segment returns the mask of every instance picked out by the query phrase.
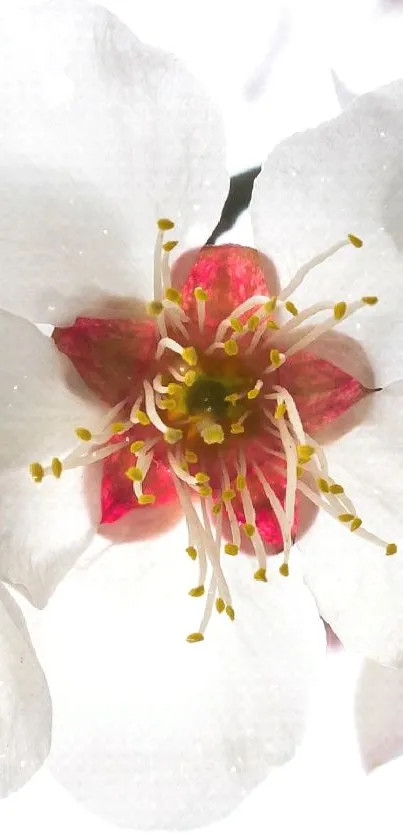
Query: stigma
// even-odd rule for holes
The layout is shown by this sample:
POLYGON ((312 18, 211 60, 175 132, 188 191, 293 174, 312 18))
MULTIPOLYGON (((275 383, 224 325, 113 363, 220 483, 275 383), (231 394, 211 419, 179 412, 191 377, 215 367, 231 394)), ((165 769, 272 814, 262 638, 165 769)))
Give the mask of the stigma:
POLYGON ((36 485, 49 477, 60 481, 66 471, 108 459, 122 451, 130 460, 124 476, 139 507, 158 505, 158 488, 149 486, 148 477, 156 459, 165 461, 187 524, 188 540, 184 551, 197 568, 195 583, 188 595, 205 602, 198 626, 186 638, 192 644, 204 640, 206 628, 213 614, 235 621, 236 613, 228 580, 231 563, 242 561, 239 555, 246 546, 254 558, 253 576, 257 583, 269 584, 273 574, 289 577, 296 503, 299 492, 358 538, 374 543, 390 557, 398 547, 368 530, 343 486, 331 475, 323 448, 307 432, 291 388, 284 386, 282 373, 290 359, 361 309, 376 305, 377 297, 369 295, 350 303, 341 300, 323 301, 299 311, 291 297, 310 271, 345 247, 361 248, 362 240, 351 234, 302 266, 279 295, 251 294, 212 326, 208 308, 216 304, 209 290, 201 285, 193 287, 193 318, 183 303, 181 291, 172 285, 171 255, 178 243, 168 237, 175 225, 167 218, 158 220, 154 259, 154 297, 146 306, 146 316, 155 329, 155 346, 139 385, 106 413, 99 428, 76 427, 77 444, 63 460, 55 454, 50 464, 30 463, 30 474, 36 485), (255 483, 273 513, 281 536, 281 557, 268 557, 258 518, 255 483), (279 480, 285 488, 282 498, 276 490, 279 480))

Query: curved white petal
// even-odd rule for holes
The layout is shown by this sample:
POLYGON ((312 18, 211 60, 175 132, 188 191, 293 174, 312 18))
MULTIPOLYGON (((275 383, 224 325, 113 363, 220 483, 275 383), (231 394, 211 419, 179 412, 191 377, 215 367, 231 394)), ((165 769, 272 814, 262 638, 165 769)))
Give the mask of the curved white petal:
POLYGON ((366 661, 363 665, 357 687, 355 705, 355 713, 358 738, 362 761, 366 770, 371 771, 394 759, 403 755, 403 670, 383 667, 374 662, 366 661))
POLYGON ((333 443, 329 450, 330 472, 334 480, 342 484, 355 505, 364 527, 389 542, 395 542, 401 548, 396 555, 386 556, 383 548, 364 541, 322 511, 301 541, 305 578, 317 601, 320 612, 346 646, 350 646, 369 658, 391 666, 403 666, 403 558, 403 527, 401 513, 403 497, 402 482, 402 437, 399 425, 400 407, 403 397, 403 386, 400 382, 366 398, 362 405, 354 408, 342 418, 343 423, 350 415, 351 425, 356 414, 361 411, 360 422, 353 430, 333 443))
POLYGON ((50 338, 46 337, 34 326, 27 321, 0 310, 0 365, 1 369, 0 384, 0 464, 2 468, 26 467, 27 473, 30 462, 44 459, 48 462, 54 456, 62 457, 77 446, 78 442, 73 430, 79 426, 93 428, 101 422, 102 408, 89 393, 68 359, 58 351, 50 338))
POLYGON ((32 481, 27 469, 0 471, 0 578, 16 587, 37 607, 43 608, 59 582, 75 563, 91 542, 100 517, 100 472, 97 464, 86 469, 67 470, 58 481, 49 476, 39 485, 32 481))
POLYGON ((342 327, 345 332, 362 343, 375 370, 378 384, 386 384, 394 380, 401 370, 403 350, 401 323, 401 308, 403 303, 401 218, 403 205, 403 167, 401 153, 401 139, 403 131, 403 82, 399 81, 356 100, 338 118, 315 129, 294 136, 278 146, 269 157, 256 183, 252 203, 252 213, 257 246, 275 260, 284 285, 299 266, 351 232, 364 239, 364 247, 358 251, 347 248, 313 271, 293 297, 301 307, 322 299, 352 300, 365 295, 378 295, 381 299, 376 309, 362 310, 342 327))
POLYGON ((223 132, 219 118, 191 77, 173 57, 141 43, 119 20, 105 9, 76 0, 56 0, 4 20, 0 32, 0 103, 2 147, 0 158, 0 194, 3 210, 0 221, 0 258, 5 279, 0 296, 1 306, 35 321, 57 323, 72 319, 79 312, 102 309, 105 297, 152 296, 153 251, 158 218, 169 217, 176 223, 174 238, 180 240, 179 250, 204 243, 218 220, 228 186, 224 165, 223 132))
POLYGON ((282 579, 276 572, 267 586, 255 583, 249 558, 227 563, 236 612, 235 622, 215 612, 201 644, 186 644, 185 635, 197 629, 204 603, 187 595, 198 573, 177 542, 184 537, 183 529, 160 540, 113 550, 85 571, 74 571, 57 591, 41 621, 39 642, 49 677, 55 709, 54 739, 50 767, 59 781, 92 810, 124 827, 149 828, 188 828, 203 825, 228 813, 274 767, 291 758, 302 732, 306 707, 316 670, 324 654, 324 632, 312 598, 300 580, 282 579))
POLYGON ((49 691, 44 674, 32 646, 21 611, 4 586, 0 582, 0 797, 4 797, 24 785, 40 767, 48 754, 50 746, 52 713, 49 691))

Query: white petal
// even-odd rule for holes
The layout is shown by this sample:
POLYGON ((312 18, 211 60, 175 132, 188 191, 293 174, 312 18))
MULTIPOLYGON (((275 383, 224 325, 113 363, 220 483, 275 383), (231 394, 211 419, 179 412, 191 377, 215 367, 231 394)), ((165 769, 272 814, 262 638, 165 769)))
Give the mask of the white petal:
POLYGON ((401 155, 401 140, 403 129, 403 82, 397 82, 374 93, 359 98, 337 119, 291 138, 278 146, 269 157, 257 182, 252 200, 252 213, 257 246, 273 258, 280 272, 283 286, 301 264, 351 232, 365 240, 362 250, 344 249, 306 278, 300 290, 292 298, 302 306, 321 299, 350 300, 366 295, 379 295, 381 301, 375 310, 364 309, 343 326, 345 332, 362 343, 368 354, 379 384, 387 384, 395 379, 402 367, 403 345, 401 327, 401 308, 403 304, 401 220, 403 201, 403 167, 401 155))
POLYGON ((0 310, 1 407, 0 414, 0 463, 2 468, 25 467, 28 475, 29 462, 63 455, 77 446, 78 442, 73 430, 78 426, 94 428, 94 424, 101 422, 102 410, 100 403, 96 403, 85 387, 69 360, 57 350, 53 342, 27 321, 0 310))
POLYGON ((45 677, 30 640, 21 611, 4 586, 0 582, 0 796, 3 797, 23 786, 41 766, 48 754, 50 746, 52 710, 49 692, 45 677))
POLYGON ((401 419, 403 412, 403 378, 383 390, 373 393, 353 407, 331 427, 335 433, 344 426, 350 427, 357 423, 348 434, 338 436, 329 449, 329 455, 336 464, 348 464, 350 470, 361 486, 372 488, 375 503, 385 507, 399 520, 403 504, 403 430, 401 419))
MULTIPOLYGON (((403 666, 403 561, 401 551, 394 555, 386 556, 383 548, 364 541, 346 527, 330 518, 326 513, 321 512, 301 541, 305 578, 317 601, 319 610, 343 643, 370 658, 391 666, 403 666)), ((401 383, 367 397, 362 404, 363 414, 359 425, 332 445, 329 452, 330 473, 335 481, 342 484, 355 505, 365 528, 389 542, 403 546, 403 528, 401 518, 402 494, 401 480, 402 468, 402 448, 398 430, 399 402, 402 398, 402 387, 401 383), (348 469, 340 464, 348 464, 348 469)), ((357 414, 359 407, 348 413, 357 414)))
POLYGON ((403 671, 390 668, 386 668, 367 660, 363 666, 357 687, 355 708, 357 731, 362 760, 367 771, 374 769, 394 759, 403 755, 403 671))
POLYGON ((228 813, 273 767, 290 759, 301 736, 308 697, 316 671, 324 653, 324 633, 311 596, 300 580, 273 578, 267 586, 253 581, 251 562, 245 558, 228 563, 236 613, 235 623, 215 611, 202 644, 186 644, 185 635, 197 629, 204 603, 186 595, 198 575, 193 563, 189 563, 177 541, 186 537, 182 528, 161 540, 112 551, 84 572, 74 571, 60 587, 43 615, 38 635, 52 691, 55 710, 54 740, 50 767, 59 781, 90 809, 126 828, 188 828, 203 825, 228 813))
POLYGON ((84 470, 78 469, 65 472, 59 481, 48 476, 40 485, 33 483, 26 468, 15 471, 8 470, 0 472, 0 578, 18 588, 36 607, 43 608, 59 582, 75 563, 90 543, 100 518, 100 471, 97 464, 84 470))
POLYGON ((8 208, 0 218, 0 257, 5 281, 0 296, 0 305, 36 321, 55 323, 71 319, 79 312, 99 309, 105 297, 152 296, 152 258, 158 218, 167 217, 176 222, 175 238, 180 240, 179 250, 204 243, 217 221, 229 186, 224 168, 223 135, 220 120, 194 81, 172 57, 143 44, 107 10, 74 0, 56 0, 7 20, 1 28, 0 71, 3 82, 0 93, 2 152, 0 158, 0 192, 2 205, 8 208))

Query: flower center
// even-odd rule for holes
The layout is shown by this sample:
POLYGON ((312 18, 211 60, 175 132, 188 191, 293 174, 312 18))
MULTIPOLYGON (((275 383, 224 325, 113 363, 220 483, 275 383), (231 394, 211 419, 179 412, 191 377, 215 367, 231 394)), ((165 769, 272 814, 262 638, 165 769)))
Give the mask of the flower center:
POLYGON ((79 446, 62 461, 56 456, 47 468, 36 462, 29 467, 35 483, 50 475, 60 479, 63 471, 96 462, 124 450, 130 454, 131 464, 125 471, 138 505, 155 504, 157 497, 147 490, 147 476, 155 459, 163 460, 170 469, 176 492, 186 518, 189 537, 187 552, 192 561, 198 559, 198 584, 188 592, 193 597, 204 596, 207 577, 210 573, 205 608, 198 630, 187 637, 190 642, 201 641, 214 608, 234 620, 235 612, 222 561, 222 528, 226 520, 232 539, 224 544, 224 555, 231 557, 238 555, 243 538, 251 541, 257 564, 254 576, 257 581, 267 582, 267 555, 257 521, 250 478, 251 469, 278 522, 283 544, 283 557, 278 571, 288 577, 297 490, 355 534, 382 547, 389 556, 398 549, 365 529, 351 499, 329 473, 326 457, 318 443, 305 431, 293 394, 281 382, 281 370, 289 359, 364 306, 377 304, 377 297, 365 297, 353 303, 326 301, 299 311, 289 297, 302 282, 308 272, 346 246, 362 247, 361 240, 351 235, 304 265, 277 298, 264 294, 248 297, 213 328, 206 324, 206 310, 210 296, 201 286, 194 289, 197 317, 193 322, 184 311, 180 292, 171 286, 169 259, 177 241, 164 242, 164 234, 175 226, 167 219, 159 219, 154 261, 154 300, 147 305, 147 314, 154 319, 158 338, 154 357, 149 359, 147 372, 134 396, 123 399, 106 415, 101 429, 76 428, 79 446), (274 479, 269 480, 263 466, 269 458, 271 474, 286 485, 283 499, 274 491, 274 479), (301 333, 297 328, 322 312, 327 313, 322 322, 301 333))

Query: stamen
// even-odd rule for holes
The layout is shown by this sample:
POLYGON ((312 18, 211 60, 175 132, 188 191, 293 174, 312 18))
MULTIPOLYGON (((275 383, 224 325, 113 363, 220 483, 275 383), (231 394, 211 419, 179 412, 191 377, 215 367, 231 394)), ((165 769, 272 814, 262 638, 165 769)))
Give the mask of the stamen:
POLYGON ((61 477, 63 469, 63 465, 59 458, 55 457, 52 460, 51 466, 51 470, 54 477, 58 479, 61 477))
POLYGON ((293 355, 306 347, 319 337, 327 332, 332 330, 337 323, 345 320, 367 304, 361 300, 354 303, 347 305, 343 301, 334 306, 333 317, 327 319, 322 323, 312 328, 312 330, 294 344, 286 351, 285 355, 287 359, 293 355))
POLYGON ((225 545, 224 549, 227 554, 235 556, 239 551, 241 540, 239 525, 231 502, 236 495, 230 485, 230 481, 229 474, 224 461, 221 456, 222 480, 222 498, 228 518, 231 532, 232 542, 225 545))
POLYGON ((200 435, 204 441, 207 445, 216 444, 220 444, 224 442, 225 437, 223 429, 221 425, 217 423, 212 423, 200 429, 200 435))
POLYGON ((89 429, 82 427, 76 427, 75 432, 76 436, 81 440, 85 442, 89 442, 92 438, 92 433, 89 429))
POLYGON ((245 516, 246 522, 243 527, 245 533, 251 539, 259 565, 259 567, 254 576, 256 580, 267 582, 266 573, 266 554, 261 536, 256 526, 256 514, 253 502, 247 484, 247 466, 243 450, 240 454, 240 473, 237 478, 237 488, 241 495, 242 504, 245 516))
POLYGON ((145 396, 145 404, 147 417, 158 430, 165 434, 168 430, 168 426, 163 422, 156 409, 153 389, 150 383, 144 379, 143 384, 145 396))
POLYGON ((351 244, 357 247, 362 245, 362 244, 361 240, 351 234, 347 238, 340 241, 305 263, 296 273, 288 285, 283 290, 279 296, 279 299, 283 301, 287 299, 301 284, 307 275, 312 269, 326 261, 338 251, 351 244), (361 243, 360 245, 355 244, 359 242, 361 243))
POLYGON ((229 328, 231 328, 231 322, 234 318, 239 319, 241 315, 260 305, 267 304, 271 300, 266 296, 260 295, 256 295, 249 298, 234 309, 218 326, 215 337, 215 343, 221 342, 229 328))
POLYGON ((257 380, 253 389, 252 389, 247 392, 247 396, 248 400, 253 400, 258 397, 259 394, 263 386, 263 381, 261 380, 257 380))
POLYGON ((237 343, 235 339, 233 338, 232 338, 224 342, 223 347, 225 353, 229 356, 236 356, 239 352, 239 348, 237 343))
POLYGON ((203 332, 205 320, 205 304, 208 299, 208 295, 206 291, 200 287, 194 288, 194 296, 196 300, 197 304, 198 324, 200 332, 203 332))

